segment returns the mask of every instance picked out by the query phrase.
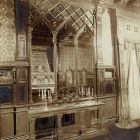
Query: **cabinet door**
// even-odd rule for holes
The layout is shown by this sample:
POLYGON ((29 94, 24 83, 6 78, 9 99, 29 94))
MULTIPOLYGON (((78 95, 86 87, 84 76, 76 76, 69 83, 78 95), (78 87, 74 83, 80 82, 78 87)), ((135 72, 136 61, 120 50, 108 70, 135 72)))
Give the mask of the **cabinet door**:
POLYGON ((28 133, 28 111, 27 113, 28 108, 17 108, 16 115, 16 134, 17 136, 22 135, 27 135, 28 133))
POLYGON ((28 99, 28 69, 26 68, 17 68, 17 83, 16 87, 17 85, 16 92, 16 96, 15 99, 16 97, 16 102, 19 103, 27 103, 28 99))
POLYGON ((2 139, 4 137, 10 137, 14 135, 14 124, 13 120, 14 122, 13 116, 13 112, 9 109, 5 109, 1 111, 1 125, 0 123, 1 127, 1 135, 2 139))

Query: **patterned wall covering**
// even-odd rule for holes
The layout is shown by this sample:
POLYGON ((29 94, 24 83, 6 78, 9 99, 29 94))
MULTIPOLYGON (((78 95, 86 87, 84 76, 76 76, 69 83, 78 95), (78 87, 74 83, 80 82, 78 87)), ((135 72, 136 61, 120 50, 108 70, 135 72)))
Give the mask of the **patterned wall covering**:
POLYGON ((14 61, 15 59, 16 40, 16 33, 14 17, 14 0, 0 0, 0 60, 1 62, 6 61, 14 61))

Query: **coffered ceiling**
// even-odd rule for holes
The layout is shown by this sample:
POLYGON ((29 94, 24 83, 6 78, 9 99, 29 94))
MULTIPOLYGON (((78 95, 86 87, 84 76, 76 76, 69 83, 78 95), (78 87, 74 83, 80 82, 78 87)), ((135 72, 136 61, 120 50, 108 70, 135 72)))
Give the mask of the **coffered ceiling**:
POLYGON ((65 24, 67 24, 73 28, 77 31, 83 26, 86 24, 93 30, 94 23, 93 22, 93 8, 92 10, 87 8, 82 8, 78 6, 73 2, 68 2, 57 0, 31 0, 30 3, 30 9, 33 19, 32 17, 33 24, 37 24, 35 23, 39 21, 39 17, 41 19, 43 18, 46 22, 50 28, 52 30, 56 29, 58 30, 62 28, 65 24))

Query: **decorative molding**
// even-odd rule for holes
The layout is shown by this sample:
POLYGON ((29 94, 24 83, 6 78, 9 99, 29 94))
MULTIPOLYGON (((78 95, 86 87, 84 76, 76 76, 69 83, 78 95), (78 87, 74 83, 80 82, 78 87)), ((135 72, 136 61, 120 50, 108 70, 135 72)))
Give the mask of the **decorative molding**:
POLYGON ((0 62, 0 67, 29 67, 29 62, 25 61, 18 61, 14 62, 0 62))

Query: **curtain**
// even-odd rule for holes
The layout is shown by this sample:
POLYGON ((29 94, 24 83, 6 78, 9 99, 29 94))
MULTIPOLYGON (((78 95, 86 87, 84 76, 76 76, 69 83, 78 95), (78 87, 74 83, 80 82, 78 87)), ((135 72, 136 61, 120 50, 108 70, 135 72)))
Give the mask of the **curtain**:
POLYGON ((136 52, 134 46, 135 45, 131 43, 127 43, 129 44, 126 44, 127 49, 126 54, 126 60, 125 58, 126 62, 125 62, 126 64, 125 71, 128 78, 125 79, 127 79, 126 83, 127 81, 128 91, 128 97, 130 113, 131 120, 137 119, 140 118, 140 103, 139 105, 140 97, 140 76, 138 67, 136 57, 136 52))

